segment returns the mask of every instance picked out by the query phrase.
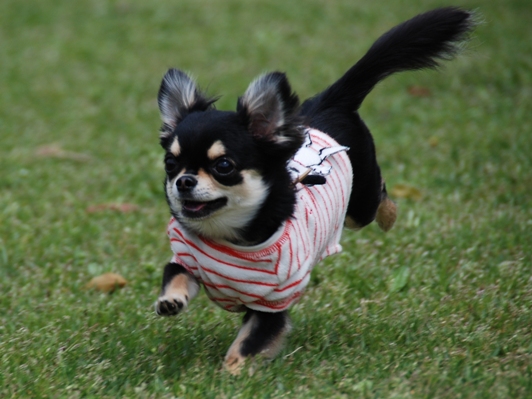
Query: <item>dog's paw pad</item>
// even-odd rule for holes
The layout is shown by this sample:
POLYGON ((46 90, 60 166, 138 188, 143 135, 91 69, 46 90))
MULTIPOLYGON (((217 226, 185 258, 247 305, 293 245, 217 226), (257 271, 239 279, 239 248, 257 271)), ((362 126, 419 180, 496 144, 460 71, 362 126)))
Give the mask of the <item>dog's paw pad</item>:
POLYGON ((166 295, 159 297, 155 304, 155 310, 158 315, 163 316, 169 316, 176 315, 182 311, 186 307, 187 303, 187 299, 185 295, 185 297, 174 295, 166 295))

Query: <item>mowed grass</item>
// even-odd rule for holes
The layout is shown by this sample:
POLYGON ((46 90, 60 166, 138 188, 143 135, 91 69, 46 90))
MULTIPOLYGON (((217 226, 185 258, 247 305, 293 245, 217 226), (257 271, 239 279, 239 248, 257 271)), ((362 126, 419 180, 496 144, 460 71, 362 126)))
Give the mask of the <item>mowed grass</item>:
POLYGON ((224 94, 217 107, 231 110, 253 77, 267 70, 286 70, 295 90, 305 99, 335 81, 384 31, 416 14, 449 3, 427 0, 389 2, 355 1, 145 1, 61 0, 34 2, 2 0, 0 12, 0 397, 285 398, 524 398, 532 396, 532 198, 532 8, 528 0, 464 1, 459 5, 478 10, 482 20, 465 52, 438 72, 407 73, 387 79, 367 99, 360 112, 375 136, 380 164, 391 191, 406 185, 414 195, 396 199, 400 212, 395 228, 385 235, 374 224, 360 232, 344 232, 343 253, 328 259, 316 268, 306 295, 292 310, 294 329, 284 351, 271 364, 259 360, 237 378, 220 371, 223 358, 239 327, 240 317, 218 309, 202 294, 179 319, 158 319, 151 309, 159 290, 162 267, 171 255, 165 232, 168 214, 162 189, 163 172, 156 95, 162 74, 172 65, 192 72, 211 94, 224 94), (113 294, 105 294, 84 288, 91 278, 107 271, 123 274, 129 285, 113 294))

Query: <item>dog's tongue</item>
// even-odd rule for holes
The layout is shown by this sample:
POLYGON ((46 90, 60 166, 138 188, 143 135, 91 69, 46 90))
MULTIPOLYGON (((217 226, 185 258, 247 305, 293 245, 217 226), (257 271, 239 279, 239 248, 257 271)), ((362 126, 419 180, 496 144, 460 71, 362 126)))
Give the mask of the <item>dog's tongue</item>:
POLYGON ((187 210, 193 212, 197 212, 204 208, 206 205, 206 203, 200 202, 190 201, 186 201, 183 203, 183 207, 187 210))

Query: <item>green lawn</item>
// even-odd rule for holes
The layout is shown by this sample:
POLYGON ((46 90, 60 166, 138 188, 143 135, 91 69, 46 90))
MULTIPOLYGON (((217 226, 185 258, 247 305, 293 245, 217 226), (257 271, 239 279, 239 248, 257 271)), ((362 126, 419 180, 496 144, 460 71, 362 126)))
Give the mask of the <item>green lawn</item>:
POLYGON ((231 109, 254 76, 271 69, 286 71, 295 89, 304 99, 329 85, 357 60, 380 34, 413 15, 448 3, 432 0, 384 2, 343 0, 245 1, 153 0, 53 0, 41 1, 1 0, 0 5, 0 397, 187 398, 532 398, 532 5, 529 0, 463 0, 460 5, 478 10, 482 20, 464 54, 438 72, 407 73, 390 78, 367 98, 361 113, 374 134, 383 173, 393 194, 403 184, 420 191, 422 199, 396 198, 400 214, 395 227, 385 235, 374 224, 359 232, 344 232, 344 252, 316 267, 307 295, 292 310, 294 329, 282 354, 272 363, 257 362, 238 378, 220 371, 223 357, 239 326, 239 316, 221 311, 201 295, 179 319, 158 319, 151 310, 158 293, 162 267, 171 254, 165 234, 168 213, 162 189, 163 170, 156 96, 162 74, 172 65, 190 71, 211 94, 223 94, 218 108, 231 109), (90 278, 111 270, 124 276, 129 284, 111 295, 85 289, 90 278), (131 205, 118 211, 108 204, 131 205))

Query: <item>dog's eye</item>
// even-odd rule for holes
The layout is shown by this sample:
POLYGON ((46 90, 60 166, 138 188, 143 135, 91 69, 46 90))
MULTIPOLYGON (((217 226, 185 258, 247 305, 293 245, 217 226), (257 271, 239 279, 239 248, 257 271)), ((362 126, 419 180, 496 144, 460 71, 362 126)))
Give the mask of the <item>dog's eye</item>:
POLYGON ((166 158, 165 161, 165 171, 168 173, 176 172, 175 171, 177 168, 177 161, 173 158, 166 158))
POLYGON ((225 158, 219 158, 215 163, 213 167, 214 170, 217 174, 222 175, 228 175, 232 173, 235 169, 234 165, 229 159, 225 158))

